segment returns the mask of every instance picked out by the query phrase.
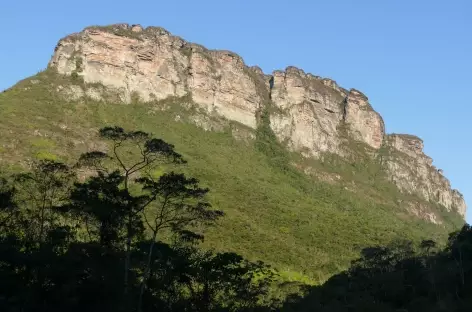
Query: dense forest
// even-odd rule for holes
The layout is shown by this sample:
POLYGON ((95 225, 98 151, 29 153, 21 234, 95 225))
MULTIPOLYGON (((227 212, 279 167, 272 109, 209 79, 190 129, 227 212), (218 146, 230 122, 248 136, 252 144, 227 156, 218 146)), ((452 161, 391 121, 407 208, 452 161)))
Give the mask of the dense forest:
POLYGON ((278 278, 278 271, 261 262, 248 261, 235 252, 216 252, 200 246, 206 230, 225 217, 223 211, 212 207, 207 195, 210 190, 201 186, 200 181, 178 170, 186 161, 171 144, 142 131, 126 131, 119 127, 106 127, 99 131, 100 138, 109 142, 109 150, 83 153, 73 166, 52 160, 33 161, 28 172, 2 175, 0 184, 0 311, 288 311, 469 311, 472 307, 472 228, 466 224, 461 230, 451 233, 446 246, 439 246, 434 240, 426 240, 419 244, 407 241, 398 241, 387 246, 372 246, 364 249, 348 270, 335 275, 325 283, 317 286, 286 282, 278 278))

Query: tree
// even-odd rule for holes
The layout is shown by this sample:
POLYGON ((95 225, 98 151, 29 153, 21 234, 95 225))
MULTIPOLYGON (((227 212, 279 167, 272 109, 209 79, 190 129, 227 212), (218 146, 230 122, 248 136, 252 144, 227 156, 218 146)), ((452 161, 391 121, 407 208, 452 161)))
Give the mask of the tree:
POLYGON ((66 165, 62 163, 50 160, 44 160, 34 163, 31 171, 26 173, 22 173, 15 176, 15 180, 18 192, 18 200, 22 208, 22 222, 28 223, 27 230, 27 234, 30 240, 38 242, 41 245, 44 241, 49 230, 60 224, 58 208, 63 205, 68 201, 70 192, 75 178, 75 173, 66 165))
POLYGON ((213 254, 209 252, 197 252, 193 259, 192 265, 185 281, 186 287, 191 295, 190 301, 195 308, 195 311, 209 311, 221 309, 232 311, 239 311, 245 309, 254 309, 259 306, 258 299, 267 294, 269 285, 272 281, 273 273, 270 269, 261 262, 253 263, 244 259, 239 255, 229 252, 225 253, 213 254))
POLYGON ((97 238, 100 245, 111 249, 120 249, 122 240, 122 234, 126 221, 127 209, 126 205, 129 205, 132 199, 128 192, 121 187, 124 179, 118 172, 113 172, 109 174, 98 172, 97 176, 91 177, 88 181, 81 183, 77 183, 71 194, 71 202, 68 208, 71 211, 83 221, 88 237, 89 241, 93 241, 97 238))
POLYGON ((14 202, 14 198, 16 191, 14 187, 10 185, 8 181, 4 178, 0 177, 0 235, 4 234, 6 229, 10 224, 18 213, 17 205, 14 202))
POLYGON ((67 247, 69 241, 74 234, 74 230, 67 224, 69 220, 61 212, 60 207, 68 201, 75 174, 67 165, 53 161, 45 160, 33 163, 31 171, 14 175, 13 180, 14 186, 5 186, 5 178, 0 184, 0 203, 1 208, 0 219, 2 224, 7 228, 0 242, 1 253, 0 264, 0 280, 5 281, 0 287, 2 293, 7 294, 7 308, 18 306, 19 310, 40 309, 37 305, 41 300, 45 300, 55 287, 51 274, 56 267, 52 265, 58 257, 67 247))
MULTIPOLYGON (((149 284, 152 291, 145 293, 143 311, 198 311, 253 311, 270 303, 262 299, 268 294, 269 286, 273 281, 274 273, 269 267, 260 262, 252 263, 234 253, 214 253, 210 251, 202 251, 197 248, 193 239, 189 242, 178 239, 171 246, 160 242, 155 245, 158 256, 154 255, 151 262, 151 273, 149 279, 149 284)), ((142 246, 143 254, 149 245, 145 244, 142 246)))
POLYGON ((209 189, 200 188, 198 185, 198 180, 194 178, 188 178, 183 174, 179 174, 172 172, 163 175, 156 181, 150 178, 142 178, 137 181, 142 185, 152 203, 147 211, 143 211, 143 217, 152 233, 144 273, 141 284, 138 302, 138 311, 142 311, 142 303, 144 292, 147 286, 147 282, 149 278, 154 249, 157 239, 158 233, 163 230, 168 229, 175 233, 182 234, 182 233, 189 234, 186 230, 189 226, 193 226, 201 224, 210 224, 223 215, 223 211, 211 210, 211 205, 204 199, 209 189))
POLYGON ((81 156, 79 160, 79 165, 91 166, 103 174, 102 178, 112 175, 121 176, 122 181, 122 190, 120 196, 121 203, 124 210, 124 221, 126 229, 126 253, 124 269, 124 293, 128 294, 131 249, 132 239, 137 234, 134 229, 143 227, 141 226, 142 220, 140 214, 153 200, 145 197, 132 196, 131 188, 132 177, 149 174, 155 166, 166 164, 180 164, 185 163, 181 155, 174 151, 174 146, 160 139, 152 138, 150 134, 140 131, 126 131, 120 127, 107 127, 100 129, 99 134, 101 138, 111 142, 111 155, 97 151, 87 153, 81 156))
POLYGON ((260 262, 252 263, 233 253, 216 253, 200 250, 197 245, 202 241, 201 226, 213 225, 224 213, 213 209, 207 199, 208 189, 200 186, 199 180, 171 170, 157 176, 153 170, 159 166, 171 167, 185 163, 181 156, 173 150, 173 146, 142 132, 126 132, 120 127, 101 129, 101 137, 111 141, 111 154, 95 151, 83 154, 75 167, 52 161, 36 162, 31 171, 14 176, 14 186, 4 179, 0 179, 0 301, 1 311, 136 311, 254 311, 263 306, 262 300, 267 294, 273 271, 260 262), (77 182, 74 168, 94 168, 88 178, 77 182), (125 278, 123 283, 123 268, 125 268, 125 278))

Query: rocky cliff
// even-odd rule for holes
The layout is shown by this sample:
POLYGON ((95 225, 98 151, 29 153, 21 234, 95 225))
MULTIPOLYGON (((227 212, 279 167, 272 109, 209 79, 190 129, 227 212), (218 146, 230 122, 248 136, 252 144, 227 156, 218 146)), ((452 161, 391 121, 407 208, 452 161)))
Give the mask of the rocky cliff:
POLYGON ((363 143, 373 157, 380 158, 390 180, 404 192, 419 195, 425 200, 439 203, 449 210, 455 210, 464 217, 466 208, 463 196, 456 190, 452 190, 449 181, 432 164, 432 159, 423 153, 423 143, 418 137, 396 134, 386 135, 383 119, 371 106, 366 96, 356 89, 345 90, 332 80, 312 75, 292 66, 266 76, 259 67, 247 67, 242 58, 233 52, 209 50, 199 45, 187 42, 163 29, 155 27, 144 28, 138 25, 119 24, 103 27, 90 27, 62 39, 58 44, 49 65, 60 73, 80 77, 90 87, 79 92, 79 96, 88 96, 100 101, 102 95, 93 88, 94 83, 98 83, 119 94, 121 101, 128 104, 135 96, 145 102, 173 97, 188 96, 204 112, 215 114, 254 129, 258 127, 260 112, 268 111, 271 127, 278 139, 290 149, 301 153, 306 157, 320 157, 327 153, 348 157, 350 152, 345 147, 345 142, 351 140, 363 143))

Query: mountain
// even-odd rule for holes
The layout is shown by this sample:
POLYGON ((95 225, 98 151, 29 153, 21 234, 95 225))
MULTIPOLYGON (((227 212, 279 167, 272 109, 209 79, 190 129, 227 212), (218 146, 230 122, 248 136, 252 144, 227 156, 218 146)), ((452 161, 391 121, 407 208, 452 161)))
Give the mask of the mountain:
POLYGON ((72 163, 81 152, 108 147, 94 136, 100 126, 115 125, 148 131, 169 141, 189 160, 187 171, 198 178, 212 190, 212 203, 228 214, 219 226, 209 230, 205 245, 212 248, 236 251, 251 259, 266 261, 284 273, 288 279, 306 279, 312 282, 320 282, 345 267, 358 253, 361 248, 400 239, 418 240, 428 238, 444 241, 447 233, 463 225, 466 207, 463 197, 432 163, 432 159, 423 153, 423 141, 416 136, 404 134, 386 134, 383 119, 373 108, 364 94, 356 89, 346 90, 330 79, 314 76, 294 67, 264 75, 260 68, 247 66, 241 57, 231 51, 215 51, 184 40, 159 27, 144 28, 139 25, 118 24, 109 26, 92 26, 60 40, 46 70, 21 82, 0 94, 0 129, 4 134, 0 140, 0 160, 7 172, 22 169, 33 159, 50 158, 72 163))

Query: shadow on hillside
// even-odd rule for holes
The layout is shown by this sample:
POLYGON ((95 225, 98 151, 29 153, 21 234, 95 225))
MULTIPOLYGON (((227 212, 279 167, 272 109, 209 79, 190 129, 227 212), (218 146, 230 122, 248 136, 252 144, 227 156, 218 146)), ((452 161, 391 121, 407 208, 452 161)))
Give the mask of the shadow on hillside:
POLYGON ((322 286, 306 288, 303 296, 295 295, 288 298, 284 304, 283 311, 320 311, 324 312, 351 311, 377 312, 382 311, 422 311, 472 311, 472 228, 467 224, 459 231, 451 234, 447 246, 440 251, 433 241, 424 241, 417 249, 410 243, 406 242, 386 247, 365 248, 362 252, 361 258, 353 262, 351 268, 345 272, 335 275, 322 286))

